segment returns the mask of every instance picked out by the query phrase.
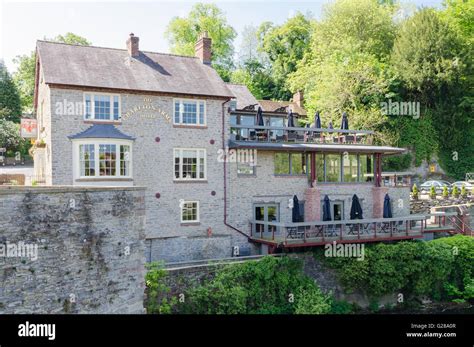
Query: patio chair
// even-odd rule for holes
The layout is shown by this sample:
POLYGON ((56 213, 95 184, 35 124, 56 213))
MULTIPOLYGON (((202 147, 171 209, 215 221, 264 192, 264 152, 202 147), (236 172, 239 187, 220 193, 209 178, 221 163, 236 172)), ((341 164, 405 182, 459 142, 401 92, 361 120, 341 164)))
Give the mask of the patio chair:
POLYGON ((295 142, 297 138, 297 134, 295 132, 289 131, 288 134, 287 141, 291 141, 295 142))

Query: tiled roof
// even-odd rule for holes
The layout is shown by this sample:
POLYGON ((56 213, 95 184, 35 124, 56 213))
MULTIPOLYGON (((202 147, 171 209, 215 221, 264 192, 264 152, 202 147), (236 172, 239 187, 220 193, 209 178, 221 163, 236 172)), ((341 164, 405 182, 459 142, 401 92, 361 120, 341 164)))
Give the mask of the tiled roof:
POLYGON ((288 101, 284 101, 262 100, 258 100, 258 101, 261 106, 263 111, 266 112, 286 112, 288 111, 288 107, 291 108, 292 112, 297 114, 301 116, 305 116, 307 115, 306 110, 296 104, 296 103, 288 101))
POLYGON ((80 133, 73 135, 67 137, 70 139, 79 139, 102 138, 121 139, 128 140, 132 140, 136 139, 131 136, 124 134, 113 125, 111 124, 95 124, 80 133))
POLYGON ((197 58, 141 51, 137 58, 131 58, 126 49, 117 49, 88 46, 72 45, 42 41, 37 41, 37 47, 40 63, 43 68, 45 83, 49 84, 131 90, 196 95, 200 95, 224 97, 234 97, 231 92, 215 70, 211 67, 203 63, 197 58))
POLYGON ((237 101, 237 109, 240 110, 254 106, 256 111, 257 107, 258 109, 259 103, 257 100, 245 85, 238 84, 226 83, 227 86, 234 95, 237 101))

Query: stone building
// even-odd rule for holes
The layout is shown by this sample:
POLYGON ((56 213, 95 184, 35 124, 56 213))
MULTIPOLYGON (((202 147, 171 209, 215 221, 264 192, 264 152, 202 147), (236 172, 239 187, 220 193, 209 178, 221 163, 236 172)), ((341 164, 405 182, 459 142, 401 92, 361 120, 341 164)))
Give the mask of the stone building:
POLYGON ((281 248, 275 237, 274 230, 289 233, 291 228, 270 223, 291 222, 293 210, 290 201, 295 195, 299 198, 301 220, 315 222, 321 221, 324 197, 328 195, 332 214, 337 221, 349 219, 353 194, 357 194, 367 218, 381 218, 385 193, 391 194, 394 216, 408 215, 408 189, 381 187, 381 156, 400 153, 404 149, 373 145, 370 141, 372 132, 298 127, 298 121, 305 118, 302 93, 297 93, 291 102, 279 104, 255 99, 245 86, 225 84, 211 65, 212 41, 204 33, 196 44, 196 57, 140 51, 139 38, 131 34, 124 49, 117 49, 38 41, 35 98, 35 105, 39 128, 37 145, 34 150, 36 175, 44 178, 47 185, 101 186, 146 186, 146 218, 147 260, 176 261, 217 258, 240 254, 263 253, 281 248), (273 241, 267 242, 267 236, 252 234, 252 230, 271 232, 273 241), (262 123, 257 122, 256 111, 262 109, 262 123), (293 124, 288 124, 289 114, 293 111, 293 124))

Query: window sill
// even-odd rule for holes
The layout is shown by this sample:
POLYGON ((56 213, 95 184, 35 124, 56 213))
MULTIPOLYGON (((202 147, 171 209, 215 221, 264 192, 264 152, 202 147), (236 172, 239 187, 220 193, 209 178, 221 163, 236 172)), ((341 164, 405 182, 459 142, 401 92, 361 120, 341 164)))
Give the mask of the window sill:
POLYGON ((74 181, 79 182, 101 182, 105 181, 109 182, 113 181, 120 182, 132 182, 133 180, 133 178, 120 177, 95 177, 93 178, 78 178, 74 181))
POLYGON ((84 124, 108 124, 121 125, 122 123, 122 121, 120 120, 95 120, 87 119, 89 120, 84 120, 84 124))
POLYGON ((181 221, 180 226, 197 226, 201 224, 200 222, 182 222, 181 221))
POLYGON ((174 179, 173 182, 176 183, 208 183, 207 179, 197 180, 199 179, 174 179))
POLYGON ((195 125, 189 124, 191 125, 183 124, 173 124, 173 128, 183 128, 200 129, 206 129, 208 128, 207 125, 195 125))

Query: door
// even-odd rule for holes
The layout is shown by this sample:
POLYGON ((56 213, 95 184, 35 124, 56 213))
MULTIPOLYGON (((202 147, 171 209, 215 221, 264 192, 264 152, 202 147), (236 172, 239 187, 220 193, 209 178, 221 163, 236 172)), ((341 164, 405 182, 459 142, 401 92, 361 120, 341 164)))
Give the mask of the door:
MULTIPOLYGON (((279 222, 279 204, 255 204, 254 207, 254 218, 256 221, 271 222, 279 222)), ((261 232, 270 233, 277 230, 275 226, 256 224, 256 232, 260 233, 261 232)))

